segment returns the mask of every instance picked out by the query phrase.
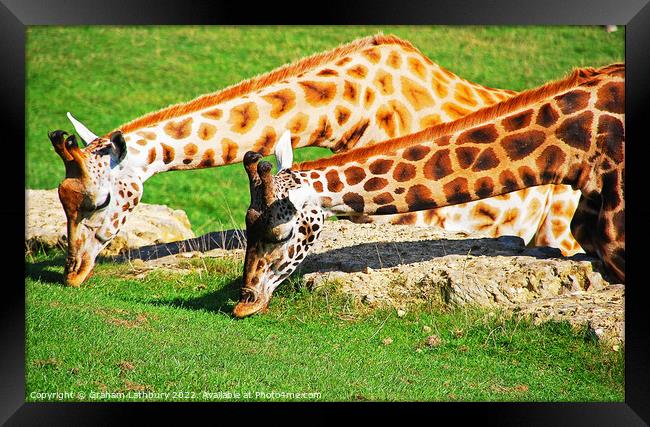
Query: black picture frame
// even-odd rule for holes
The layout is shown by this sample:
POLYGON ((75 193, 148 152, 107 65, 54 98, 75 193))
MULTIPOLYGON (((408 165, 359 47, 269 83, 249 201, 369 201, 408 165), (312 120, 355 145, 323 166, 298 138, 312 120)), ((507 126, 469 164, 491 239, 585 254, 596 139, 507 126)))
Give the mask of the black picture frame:
MULTIPOLYGON (((271 2, 250 4, 241 2, 213 2, 193 0, 0 0, 0 49, 2 61, 0 68, 0 98, 5 162, 0 169, 5 199, 0 212, 7 251, 3 258, 2 304, 0 330, 0 421, 10 425, 57 424, 114 424, 131 420, 134 411, 154 410, 158 416, 166 416, 169 410, 181 410, 188 418, 203 415, 205 410, 222 412, 227 408, 241 413, 243 404, 143 404, 25 403, 25 309, 24 278, 19 277, 19 250, 25 229, 14 225, 24 223, 25 205, 19 202, 24 196, 24 173, 19 161, 25 162, 25 88, 25 35, 27 26, 36 25, 230 24, 433 24, 536 25, 557 24, 598 25, 613 24, 626 26, 626 59, 627 203, 628 246, 633 257, 627 268, 626 311, 626 379, 624 403, 466 403, 400 404, 399 412, 410 413, 416 409, 425 411, 433 419, 443 420, 442 415, 452 415, 455 424, 476 416, 484 423, 503 425, 555 425, 588 426, 647 425, 650 419, 650 367, 648 326, 650 322, 645 310, 647 286, 643 279, 643 263, 635 260, 643 253, 644 221, 650 217, 647 205, 643 203, 644 185, 650 180, 643 176, 645 107, 650 98, 650 7, 647 0, 551 0, 523 2, 519 0, 461 0, 393 2, 384 0, 305 2, 300 10, 298 4, 271 2)), ((320 404, 308 409, 312 417, 319 408, 322 415, 334 415, 334 409, 346 409, 348 419, 366 417, 387 407, 366 402, 362 408, 348 404, 320 404)), ((257 416, 267 417, 270 410, 294 409, 285 404, 261 404, 257 416)), ((245 416, 247 422, 252 412, 250 407, 245 416)))

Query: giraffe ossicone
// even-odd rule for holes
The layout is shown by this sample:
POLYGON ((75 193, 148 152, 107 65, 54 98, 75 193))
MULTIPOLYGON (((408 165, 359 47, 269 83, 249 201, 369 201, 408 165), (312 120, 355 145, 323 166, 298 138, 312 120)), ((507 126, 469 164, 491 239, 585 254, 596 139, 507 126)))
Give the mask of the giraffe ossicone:
POLYGON ((251 184, 251 203, 246 217, 247 241, 241 300, 234 310, 234 316, 241 317, 251 315, 267 307, 274 289, 296 269, 310 251, 321 232, 324 220, 332 215, 383 215, 412 212, 484 199, 540 185, 555 184, 569 185, 582 193, 580 215, 571 224, 580 243, 603 261, 607 271, 625 282, 624 123, 624 64, 613 64, 599 69, 578 69, 565 79, 552 82, 471 114, 454 122, 436 126, 414 134, 285 169, 271 177, 269 165, 250 153, 247 167, 251 184))
POLYGON ((98 137, 82 123, 78 120, 69 112, 67 112, 67 116, 73 125, 76 131, 82 139, 84 143, 84 147, 96 140, 98 137))
MULTIPOLYGON (((84 281, 102 247, 116 235, 143 194, 143 183, 153 175, 172 170, 190 170, 225 165, 241 161, 248 150, 270 155, 285 131, 290 130, 292 147, 319 146, 341 152, 412 133, 440 123, 449 122, 484 107, 511 97, 516 92, 490 88, 463 79, 431 61, 410 43, 391 35, 377 35, 357 40, 326 52, 314 55, 219 91, 147 114, 119 127, 126 149, 119 152, 118 141, 110 142, 114 132, 98 136, 72 115, 67 115, 77 132, 88 145, 73 152, 75 164, 66 163, 66 167, 83 170, 83 178, 61 182, 59 193, 68 221, 68 253, 65 278, 66 283, 75 286, 84 281), (98 200, 105 201, 108 194, 111 202, 103 210, 91 211, 83 207, 98 200), (78 269, 81 258, 85 259, 83 271, 78 269)), ((550 244, 557 246, 565 253, 580 249, 568 232, 568 223, 577 203, 576 193, 563 186, 547 186, 509 196, 484 200, 482 205, 453 206, 405 216, 390 216, 390 221, 433 223, 445 228, 490 231, 494 236, 508 233, 519 234, 527 241, 533 239, 541 225, 550 244), (556 200, 557 189, 563 189, 567 201, 556 200)), ((360 220, 361 216, 353 215, 351 219, 360 220)))

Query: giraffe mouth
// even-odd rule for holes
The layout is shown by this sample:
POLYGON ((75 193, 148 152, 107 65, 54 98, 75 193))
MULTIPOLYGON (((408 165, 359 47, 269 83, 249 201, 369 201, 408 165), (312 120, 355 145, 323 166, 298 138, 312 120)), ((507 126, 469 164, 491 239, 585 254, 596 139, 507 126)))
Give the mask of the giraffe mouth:
POLYGON ((64 282, 67 286, 78 287, 85 281, 93 275, 94 265, 87 254, 83 254, 80 261, 73 257, 67 258, 64 271, 64 282))
POLYGON ((250 316, 259 312, 263 312, 267 310, 270 301, 270 297, 263 294, 259 294, 254 290, 250 288, 243 288, 241 298, 239 302, 233 310, 233 315, 238 318, 242 318, 250 316))

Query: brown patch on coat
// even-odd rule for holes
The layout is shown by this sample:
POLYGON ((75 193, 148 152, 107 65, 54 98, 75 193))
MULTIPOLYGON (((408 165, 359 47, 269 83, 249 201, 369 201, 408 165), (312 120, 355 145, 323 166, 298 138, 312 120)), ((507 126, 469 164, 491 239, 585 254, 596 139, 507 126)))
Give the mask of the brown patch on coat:
POLYGON ((402 60, 400 54, 396 51, 391 51, 387 59, 387 64, 391 67, 395 69, 399 69, 401 65, 402 60))
POLYGON ((328 82, 308 81, 297 82, 303 89, 306 101, 312 106, 316 107, 326 105, 333 99, 336 93, 336 84, 328 82))
POLYGON ((339 192, 344 186, 340 179, 337 170, 331 170, 324 175, 327 181, 327 187, 330 192, 339 192))
POLYGON ((537 117, 536 122, 539 125, 547 128, 553 125, 557 121, 559 117, 559 113, 556 112, 550 103, 546 103, 540 107, 537 117))
POLYGON ((432 81, 432 86, 437 96, 442 99, 446 97, 448 93, 448 88, 445 84, 434 77, 432 81))
POLYGON ((230 112, 228 123, 230 123, 232 131, 240 134, 244 134, 254 126, 259 117, 258 109, 256 104, 252 102, 248 102, 233 108, 230 112))
POLYGON ((377 110, 376 115, 376 120, 380 128, 382 128, 390 138, 394 137, 396 133, 395 130, 395 121, 393 116, 394 112, 389 107, 385 105, 381 105, 377 110))
POLYGON ((222 152, 221 156, 224 164, 229 164, 233 162, 237 157, 238 144, 234 141, 227 138, 223 138, 221 142, 221 148, 222 152))
POLYGON ((338 76, 338 71, 337 71, 333 69, 327 68, 320 71, 315 75, 325 77, 334 76, 338 76))
POLYGON ((344 171, 344 176, 345 174, 347 184, 351 186, 351 185, 355 185, 361 182, 366 176, 365 170, 363 168, 356 166, 351 166, 344 171))
POLYGON ((345 80, 344 82, 343 99, 344 99, 356 105, 358 99, 359 93, 359 85, 358 83, 345 80))
POLYGON ((381 52, 376 48, 371 48, 362 51, 361 54, 372 63, 378 63, 381 59, 381 52))
POLYGON ((464 203, 470 201, 471 197, 468 191, 468 183, 467 178, 459 177, 442 186, 443 187, 443 191, 447 200, 448 204, 453 204, 464 203))
POLYGON ((472 111, 462 107, 454 103, 450 102, 443 103, 442 110, 453 120, 454 120, 467 115, 472 111))
POLYGON ((418 184, 409 188, 405 196, 405 200, 411 211, 415 211, 427 209, 431 209, 437 207, 437 205, 432 196, 431 190, 425 185, 418 184))
POLYGON ((369 120, 361 120, 347 131, 335 145, 333 148, 333 151, 337 152, 344 149, 349 150, 355 146, 360 140, 367 129, 369 125, 369 120))
POLYGON ((392 166, 394 160, 386 159, 378 159, 369 164, 369 169, 372 174, 379 175, 384 174, 388 172, 392 166))
POLYGON ((462 104, 472 106, 476 106, 478 103, 475 98, 471 91, 470 87, 462 82, 458 82, 455 87, 455 91, 454 96, 455 99, 462 104))
POLYGON ((424 65, 418 59, 411 57, 407 58, 408 68, 416 75, 421 79, 424 80, 426 77, 426 69, 424 65))
POLYGON ((219 108, 215 108, 208 111, 201 113, 201 117, 202 116, 209 119, 216 120, 220 119, 223 115, 223 111, 219 108))
MULTIPOLYGON (((272 118, 276 119, 280 117, 292 109, 295 105, 295 101, 296 97, 293 91, 289 89, 283 89, 278 91, 262 96, 263 99, 271 104, 272 106, 270 114, 272 118)), ((320 71, 322 72, 326 70, 320 71)))
POLYGON ((562 112, 567 115, 581 110, 586 108, 588 104, 590 96, 588 92, 581 90, 574 90, 558 96, 554 98, 557 102, 557 104, 562 112))
POLYGON ((214 151, 213 149, 207 149, 203 154, 201 161, 199 164, 199 167, 210 167, 215 166, 214 151))
POLYGON ((480 149, 476 147, 459 147, 455 149, 455 153, 459 164, 461 168, 465 169, 472 165, 478 154, 480 149))
POLYGON ((388 104, 395 114, 397 119, 397 124, 399 125, 400 133, 403 135, 409 133, 411 129, 411 115, 407 108, 397 100, 391 100, 388 104))
POLYGON ((188 137, 191 133, 193 118, 189 117, 185 119, 177 122, 170 120, 164 127, 164 131, 170 136, 175 139, 182 139, 188 137))
POLYGON ((432 114, 424 117, 420 120, 420 126, 422 129, 440 124, 442 120, 439 114, 432 114))
POLYGON ((601 150, 616 163, 620 163, 624 161, 624 143, 625 137, 623 125, 620 120, 607 114, 604 114, 599 118, 597 131, 598 135, 597 140, 597 147, 601 150))
POLYGON ((318 125, 316 129, 312 133, 309 140, 308 145, 317 145, 322 142, 330 139, 332 135, 332 127, 326 115, 322 115, 319 119, 318 125))
POLYGON ((156 149, 157 148, 153 147, 148 151, 148 164, 150 164, 154 162, 156 158, 156 149))
POLYGON ((363 65, 359 64, 353 67, 352 67, 347 70, 347 75, 348 75, 355 78, 362 79, 366 77, 367 76, 368 68, 363 65))
POLYGON ((593 118, 593 113, 590 111, 586 111, 578 115, 569 118, 559 125, 555 132, 556 137, 563 141, 565 143, 570 146, 587 152, 591 146, 591 126, 593 118))
POLYGON ((500 162, 493 148, 487 148, 481 152, 472 167, 472 171, 477 172, 489 170, 494 168, 498 166, 500 162))
POLYGON ((532 108, 528 110, 509 116, 502 120, 501 123, 506 131, 514 131, 526 127, 530 124, 532 118, 533 112, 532 108))
POLYGON ((509 170, 505 170, 500 173, 499 177, 499 181, 502 186, 502 191, 505 193, 516 191, 519 187, 516 177, 512 171, 509 170))
POLYGON ((425 164, 423 168, 424 174, 427 179, 438 180, 443 178, 453 172, 450 157, 450 149, 444 149, 434 152, 430 159, 425 164))
POLYGON ((400 79, 401 83, 402 92, 405 97, 412 106, 417 111, 428 107, 432 107, 435 103, 429 92, 422 86, 407 77, 402 76, 400 79))
POLYGON ((168 164, 173 161, 175 155, 175 151, 174 148, 166 144, 162 143, 161 145, 162 149, 163 163, 168 164))
POLYGON ((596 108, 605 111, 622 114, 625 113, 625 107, 624 98, 625 88, 623 82, 611 82, 604 85, 598 90, 597 95, 598 98, 595 104, 596 108))
POLYGON ((351 114, 351 111, 347 108, 343 106, 339 105, 336 108, 334 113, 338 124, 340 126, 347 122, 351 114))
POLYGON ((260 153, 264 156, 271 154, 272 148, 275 144, 277 139, 277 135, 274 128, 270 126, 266 126, 262 132, 261 136, 255 143, 253 147, 253 151, 260 153))
POLYGON ((200 138, 204 140, 208 140, 212 138, 218 129, 214 126, 210 124, 204 123, 202 123, 199 128, 198 134, 200 138))
POLYGON ((290 130, 292 134, 299 134, 305 131, 307 128, 309 120, 309 116, 302 112, 298 112, 288 123, 288 130, 290 130))
POLYGON ((460 134, 457 139, 457 144, 488 144, 494 142, 498 136, 498 132, 496 128, 493 124, 489 124, 480 126, 466 131, 460 134))
POLYGON ((376 74, 374 81, 375 84, 378 88, 380 93, 384 95, 391 95, 394 91, 394 87, 392 81, 392 75, 386 71, 379 69, 376 74))
POLYGON ((365 203, 363 197, 357 193, 349 192, 344 195, 342 199, 344 203, 348 206, 353 210, 360 213, 363 212, 365 203))
POLYGON ((369 192, 381 190, 382 189, 387 186, 389 182, 386 179, 378 177, 373 177, 368 180, 364 185, 363 189, 369 192))
POLYGON ((424 158, 430 151, 430 147, 422 145, 414 145, 416 146, 409 147, 404 150, 401 156, 406 160, 415 162, 420 160, 424 158))
POLYGON ((392 177, 398 182, 406 182, 414 178, 416 174, 416 169, 414 165, 409 163, 401 162, 396 165, 392 177))
POLYGON ((529 130, 504 137, 500 142, 505 151, 507 156, 512 160, 520 160, 526 157, 535 151, 538 147, 544 143, 546 136, 544 132, 537 130, 529 130))
POLYGON ((398 216, 390 222, 393 224, 398 225, 410 225, 415 223, 417 219, 417 215, 414 213, 407 213, 398 216))
POLYGON ((364 106, 365 108, 369 108, 373 103, 375 98, 375 92, 369 87, 367 87, 364 93, 364 106))
POLYGON ((393 195, 389 192, 385 192, 373 197, 373 202, 379 205, 384 205, 390 203, 394 201, 394 199, 393 195))
POLYGON ((185 155, 190 157, 195 155, 198 151, 198 147, 196 144, 192 143, 188 143, 188 144, 184 146, 184 153, 185 155))
POLYGON ((536 162, 543 182, 547 182, 556 177, 559 169, 565 161, 566 155, 560 148, 554 145, 548 147, 537 157, 536 162))

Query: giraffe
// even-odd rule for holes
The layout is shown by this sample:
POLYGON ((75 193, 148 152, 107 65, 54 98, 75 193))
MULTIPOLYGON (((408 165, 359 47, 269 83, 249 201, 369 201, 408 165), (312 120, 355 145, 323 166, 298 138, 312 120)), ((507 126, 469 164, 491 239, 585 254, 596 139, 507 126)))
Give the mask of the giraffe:
MULTIPOLYGON (((173 170, 188 170, 225 165, 241 161, 245 151, 254 150, 266 155, 271 153, 282 131, 291 130, 293 147, 322 146, 337 152, 368 145, 456 119, 480 108, 511 97, 512 91, 488 88, 461 78, 432 62, 410 43, 390 35, 378 35, 354 41, 329 51, 306 58, 222 90, 139 117, 100 137, 69 113, 69 117, 84 146, 80 147, 76 136, 60 130, 49 133, 50 140, 66 166, 66 176, 59 186, 59 196, 67 217, 68 247, 63 280, 70 286, 79 286, 91 273, 97 255, 116 235, 142 197, 144 182, 155 174, 173 170)), ((577 200, 555 211, 541 207, 550 205, 547 201, 555 200, 555 186, 546 186, 513 196, 507 195, 487 201, 495 220, 488 222, 472 214, 476 209, 472 205, 444 208, 417 218, 393 216, 390 221, 434 223, 446 228, 473 231, 477 229, 494 235, 517 234, 529 242, 547 219, 545 213, 565 226, 553 228, 556 234, 543 234, 534 239, 559 247, 567 254, 580 249, 571 236, 568 225, 577 200), (515 219, 509 213, 514 207, 529 214, 515 219)))
POLYGON ((241 300, 234 310, 234 316, 243 317, 266 308, 274 290, 303 260, 317 240, 326 218, 335 215, 379 215, 411 212, 478 200, 477 214, 490 216, 489 206, 481 204, 488 198, 539 185, 564 184, 582 192, 580 215, 573 219, 571 226, 581 245, 599 256, 607 271, 624 281, 625 262, 624 197, 624 64, 614 64, 599 69, 587 68, 576 70, 568 77, 525 92, 454 121, 429 128, 416 133, 292 167, 292 151, 287 134, 276 147, 279 173, 272 175, 270 162, 262 161, 258 153, 248 151, 243 160, 250 184, 251 202, 246 214, 247 240, 241 300))

